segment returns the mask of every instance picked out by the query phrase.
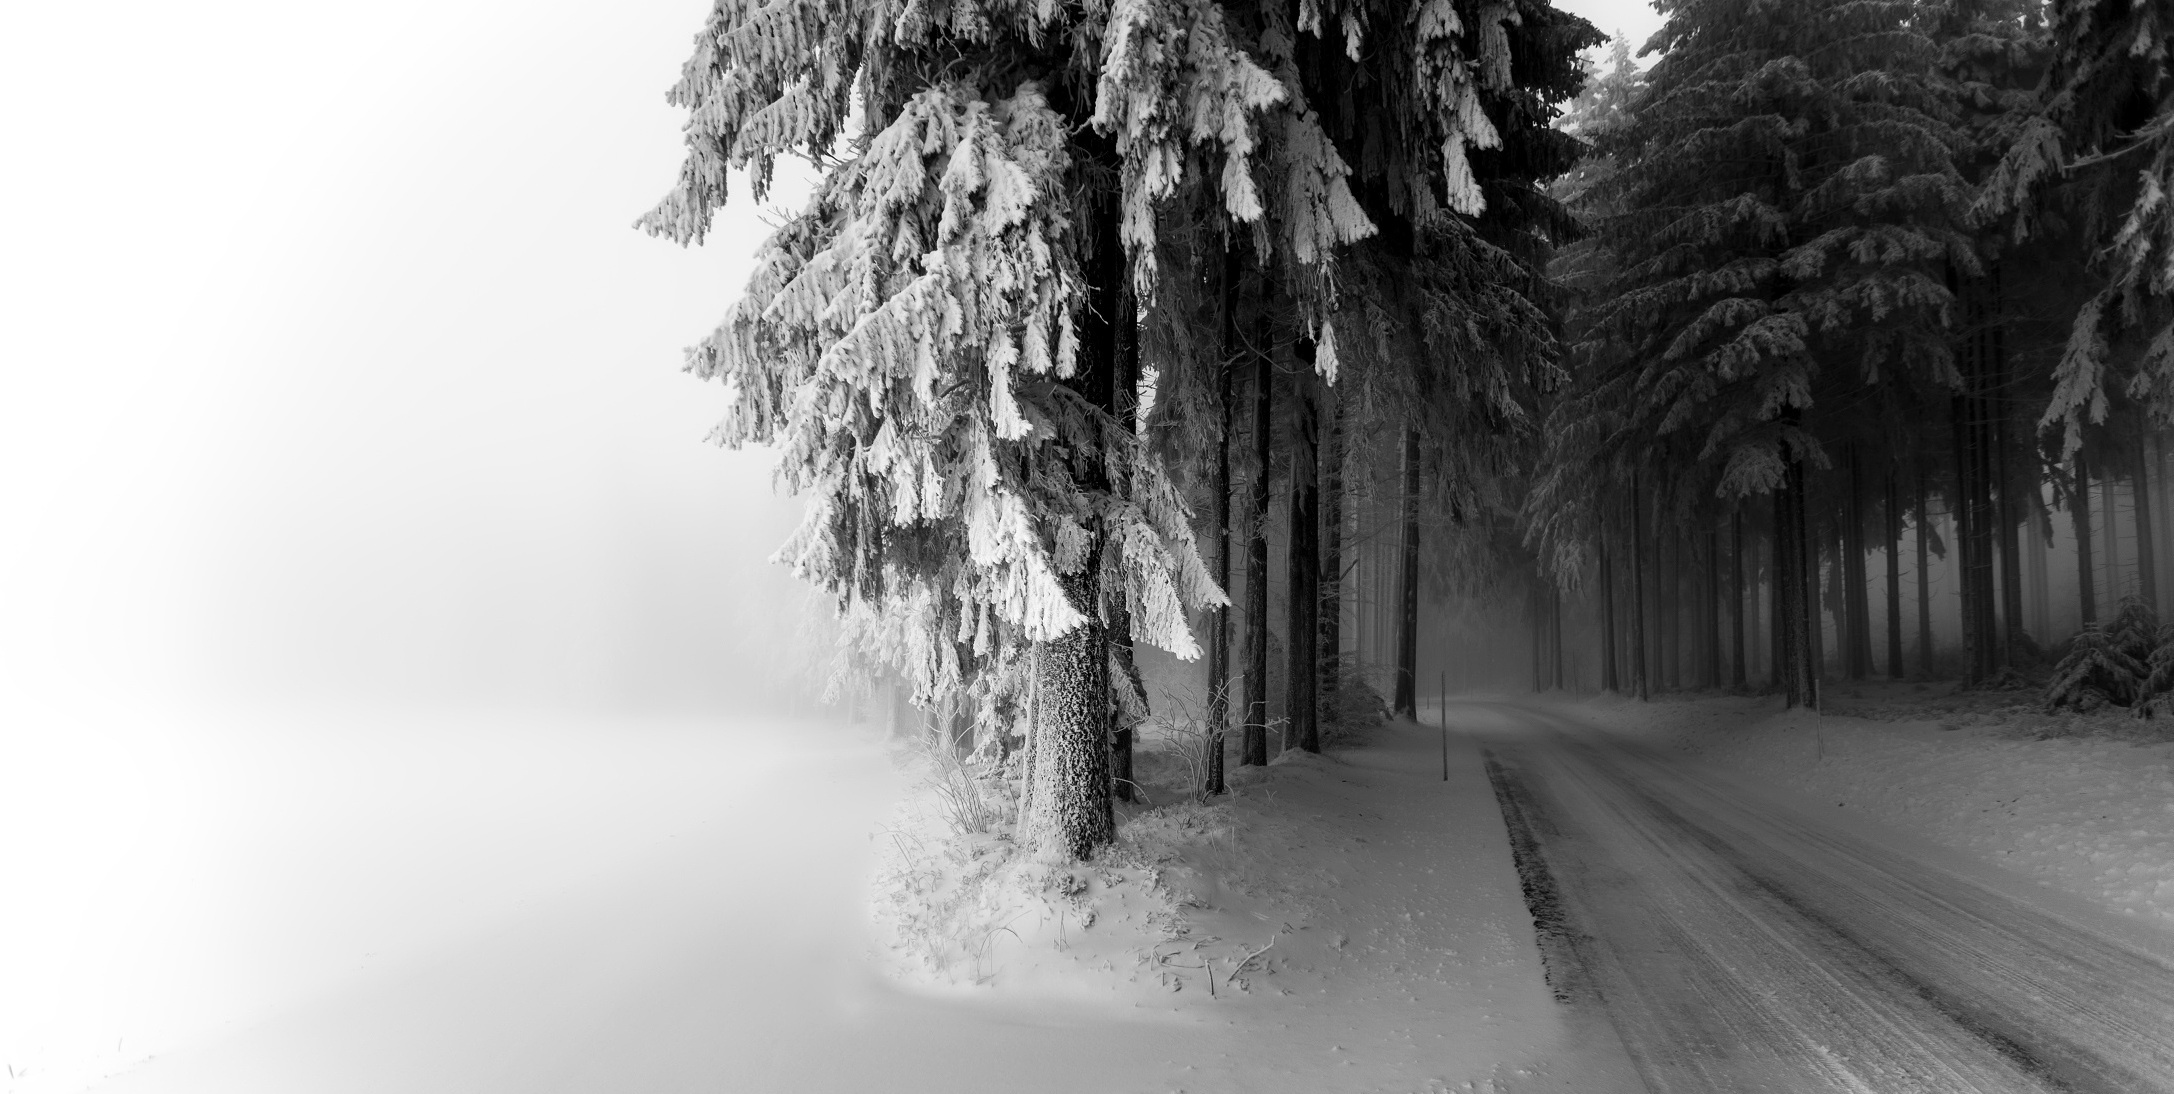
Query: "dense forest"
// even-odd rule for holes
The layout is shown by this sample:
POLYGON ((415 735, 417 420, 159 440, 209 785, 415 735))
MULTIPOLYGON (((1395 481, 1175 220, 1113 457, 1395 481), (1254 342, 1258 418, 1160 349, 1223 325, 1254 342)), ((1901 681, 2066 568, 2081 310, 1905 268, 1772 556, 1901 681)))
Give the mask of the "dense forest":
POLYGON ((2174 107, 2167 6, 2114 0, 1682 0, 1648 43, 1624 43, 1539 0, 959 2, 869 6, 720 0, 672 97, 688 110, 686 167, 643 228, 697 243, 734 184, 764 195, 778 156, 806 156, 822 169, 813 198, 764 244, 745 294, 687 363, 731 396, 721 444, 773 446, 810 516, 780 557, 838 601, 846 690, 897 679, 960 750, 1019 775, 1025 834, 1049 854, 1086 857, 1111 838, 1137 728, 1157 711, 1136 648, 1199 659, 1207 702, 1189 717, 1213 744, 1199 787, 1384 713, 1412 717, 1435 687, 1770 690, 1817 708, 1823 683, 1889 676, 2044 689, 2047 703, 2154 710, 2174 688, 2174 635, 2158 629, 2159 589, 2174 585, 2174 510, 2165 424, 2174 419, 2174 107))

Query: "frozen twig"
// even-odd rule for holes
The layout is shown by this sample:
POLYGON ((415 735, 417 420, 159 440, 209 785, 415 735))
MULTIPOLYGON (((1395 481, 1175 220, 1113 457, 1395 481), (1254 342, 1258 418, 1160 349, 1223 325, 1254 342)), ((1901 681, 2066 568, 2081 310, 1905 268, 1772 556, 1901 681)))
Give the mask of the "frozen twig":
POLYGON ((1263 946, 1247 954, 1233 969, 1226 982, 1232 981, 1254 960, 1273 947, 1276 938, 1274 936, 1263 946))

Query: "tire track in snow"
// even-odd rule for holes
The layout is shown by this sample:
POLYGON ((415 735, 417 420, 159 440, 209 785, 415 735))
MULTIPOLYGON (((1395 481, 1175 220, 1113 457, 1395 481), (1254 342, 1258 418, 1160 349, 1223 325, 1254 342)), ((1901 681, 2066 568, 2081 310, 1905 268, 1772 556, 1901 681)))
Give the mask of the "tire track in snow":
POLYGON ((1532 801, 1530 791, 1498 761, 1492 751, 1481 749, 1484 765, 1508 831, 1512 854, 1526 905, 1532 918, 1546 981, 1559 1003, 1599 1003, 1603 1001, 1591 979, 1579 937, 1566 918, 1559 888, 1547 863, 1540 837, 1559 837, 1560 833, 1532 801))
POLYGON ((1536 715, 1519 710, 1533 725, 1486 758, 1556 996, 1576 1000, 1584 990, 1604 1005, 1652 1090, 2174 1091, 2174 974, 2138 955, 1950 878, 1938 877, 1844 837, 1726 801, 1658 763, 1570 739, 1536 715))

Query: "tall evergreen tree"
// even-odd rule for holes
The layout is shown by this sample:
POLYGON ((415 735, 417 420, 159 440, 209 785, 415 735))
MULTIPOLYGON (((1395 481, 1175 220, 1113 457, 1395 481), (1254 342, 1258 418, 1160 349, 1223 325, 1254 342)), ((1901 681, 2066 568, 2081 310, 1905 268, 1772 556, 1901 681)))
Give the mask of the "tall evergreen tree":
MULTIPOLYGON (((1690 0, 1673 6, 1650 47, 1662 51, 1625 123, 1597 138, 1615 173, 1596 185, 1605 288, 1594 296, 1581 340, 1579 388, 1559 409, 1550 468, 1589 465, 1595 451, 1659 467, 1723 498, 1775 495, 1784 575, 1782 606, 1795 656, 1784 676, 1793 702, 1815 702, 1815 530, 1806 476, 1831 464, 1819 402, 1878 385, 1944 383, 1952 372, 1944 325, 1953 298, 1943 280, 1950 265, 1975 275, 1979 264, 1962 225, 1970 194, 1954 162, 1961 144, 1936 46, 1910 3, 1825 0, 1779 6, 1743 0, 1690 0)), ((1582 479, 1557 473, 1544 479, 1531 511, 1553 524, 1539 533, 1560 542, 1575 538, 1574 525, 1544 515, 1582 479)))
POLYGON ((1166 321, 1160 287, 1166 230, 1208 218, 1245 234, 1257 263, 1270 267, 1327 380, 1337 376, 1338 254, 1377 229, 1348 183, 1355 169, 1324 126, 1322 83, 1305 75, 1373 50, 1359 74, 1384 91, 1369 123, 1396 151, 1391 203, 1477 216, 1489 201, 1472 170, 1473 155, 1503 144, 1482 98, 1512 87, 1511 35, 1522 12, 1562 19, 1545 6, 1428 1, 1411 19, 1383 5, 1226 6, 1207 0, 1123 0, 1079 6, 895 0, 854 8, 822 0, 719 0, 670 99, 689 110, 686 160, 677 184, 639 226, 682 242, 699 242, 740 169, 760 197, 778 155, 804 155, 826 167, 812 200, 761 248, 748 290, 714 335, 689 352, 689 370, 726 383, 730 409, 717 441, 778 446, 784 483, 811 498, 808 520, 780 555, 839 600, 849 641, 906 674, 923 703, 970 694, 987 730, 1031 708, 1028 836, 1048 853, 1083 857, 1112 835, 1109 796, 1110 622, 1122 607, 1135 638, 1192 657, 1185 608, 1224 600, 1197 556, 1181 499, 1157 456, 1119 421, 1118 360, 1138 328, 1119 320, 1128 283, 1149 326, 1166 321))

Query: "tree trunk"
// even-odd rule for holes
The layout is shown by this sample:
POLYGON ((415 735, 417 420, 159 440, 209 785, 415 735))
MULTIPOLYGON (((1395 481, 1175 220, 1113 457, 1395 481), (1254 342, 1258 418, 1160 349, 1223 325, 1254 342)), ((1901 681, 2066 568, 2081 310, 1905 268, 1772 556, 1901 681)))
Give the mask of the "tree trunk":
POLYGON ((1895 472, 1891 465, 1885 476, 1884 491, 1884 538, 1886 570, 1886 618, 1887 676, 1898 681, 1904 674, 1900 581, 1900 561, 1901 513, 1895 472))
MULTIPOLYGON (((1960 393, 1951 400, 1952 429, 1956 451, 1956 501, 1952 514, 1956 528, 1952 547, 1958 564, 1958 608, 1967 683, 1978 683, 1984 676, 1983 642, 1978 617, 1979 610, 1976 562, 1973 556, 1977 546, 1977 538, 1972 527, 1976 513, 1970 397, 1960 393)), ((1971 381, 1971 355, 1967 336, 1962 362, 1966 390, 1971 381)))
POLYGON ((1550 655, 1551 662, 1550 670, 1553 687, 1559 690, 1564 689, 1565 681, 1563 668, 1562 609, 1560 587, 1551 579, 1546 582, 1550 609, 1549 629, 1550 655))
POLYGON ((1745 540, 1743 533, 1741 509, 1731 512, 1731 686, 1740 692, 1748 687, 1748 670, 1746 662, 1746 577, 1743 554, 1745 540))
POLYGON ((1775 650, 1774 674, 1776 688, 1784 694, 1786 706, 1804 706, 1801 638, 1802 622, 1798 615, 1802 610, 1800 533, 1797 526, 1796 493, 1788 476, 1783 486, 1773 494, 1773 626, 1775 650))
POLYGON ((1642 507, 1637 475, 1633 471, 1630 494, 1632 570, 1631 581, 1633 601, 1631 616, 1631 673, 1637 699, 1649 700, 1651 690, 1646 638, 1645 581, 1645 547, 1642 507))
MULTIPOLYGON (((2000 561, 1999 577, 2003 618, 2001 632, 2002 664, 2011 666, 2021 658, 2026 634, 2020 527, 2024 518, 2014 471, 2008 466, 2011 455, 2004 410, 2000 410, 1991 430, 1999 495, 1997 509, 2000 561)), ((1996 409, 2006 401, 1995 400, 1996 409)))
POLYGON ((1298 351, 1298 369, 1294 379, 1295 434, 1291 440, 1289 529, 1287 538, 1286 719, 1284 747, 1319 753, 1317 691, 1320 669, 1318 654, 1320 602, 1320 563, 1318 537, 1317 411, 1314 398, 1313 343, 1301 340, 1298 351))
POLYGON ((2075 536, 2078 546, 2079 604, 2081 624, 2088 625, 2097 621, 2095 578, 2092 556, 2092 536, 2088 471, 2085 458, 2079 450, 2073 461, 2073 487, 2071 491, 2071 507, 2075 536))
MULTIPOLYGON (((1045 856, 1085 860, 1114 837, 1109 633, 1102 623, 1099 573, 1107 531, 1097 523, 1089 528, 1089 541, 1080 570, 1058 576, 1068 601, 1087 621, 1041 646, 1037 658, 1036 702, 1031 733, 1035 736, 1026 821, 1028 841, 1045 856)), ((1089 304, 1079 330, 1080 369, 1066 382, 1090 405, 1113 417, 1119 413, 1120 376, 1128 333, 1121 328, 1129 271, 1118 229, 1117 193, 1107 186, 1092 195, 1093 258, 1089 266, 1089 304)), ((1068 473, 1089 492, 1124 488, 1108 480, 1105 453, 1092 448, 1073 453, 1068 473)))
POLYGON ((1845 571, 1850 624, 1849 645, 1849 674, 1851 679, 1862 680, 1869 676, 1872 666, 1872 653, 1869 608, 1869 585, 1864 537, 1863 480, 1859 450, 1853 444, 1849 450, 1849 495, 1846 509, 1847 527, 1842 541, 1847 563, 1845 571))
POLYGON ((1246 718, 1242 736, 1241 765, 1265 766, 1268 761, 1266 732, 1268 720, 1268 582, 1269 556, 1266 536, 1270 498, 1273 364, 1265 348, 1268 344, 1267 315, 1264 285, 1255 354, 1252 437, 1254 478, 1250 485, 1249 532, 1250 536, 1247 575, 1247 665, 1245 671, 1246 718))
POLYGON ((1816 598, 1817 575, 1816 552, 1806 509, 1805 469, 1799 460, 1790 461, 1780 499, 1778 522, 1784 526, 1783 538, 1789 555, 1784 568, 1789 586, 1787 615, 1784 624, 1784 639, 1791 655, 1787 701, 1788 706, 1819 709, 1822 666, 1816 598))
POLYGON ((1682 595, 1683 542, 1680 529, 1671 525, 1663 542, 1666 552, 1663 568, 1669 586, 1661 606, 1664 629, 1663 645, 1668 688, 1673 691, 1682 689, 1681 609, 1682 595))
POLYGON ((1329 393, 1333 401, 1325 457, 1322 461, 1323 537, 1320 576, 1319 718, 1331 724, 1342 717, 1340 693, 1344 664, 1342 650, 1343 561, 1345 440, 1345 401, 1342 391, 1329 393))
MULTIPOLYGON (((1134 799, 1133 754, 1135 730, 1148 717, 1147 697, 1134 660, 1131 620, 1122 595, 1110 607, 1109 650, 1112 661, 1111 766, 1113 793, 1118 800, 1129 802, 1134 799)), ((1112 407, 1121 432, 1130 439, 1138 437, 1139 353, 1136 307, 1130 276, 1120 276, 1114 294, 1119 302, 1112 337, 1116 349, 1112 381, 1112 407)), ((1133 485, 1129 478, 1114 484, 1121 495, 1131 499, 1133 485)))
POLYGON ((1721 687, 1720 652, 1719 594, 1717 589, 1720 573, 1718 550, 1718 530, 1710 526, 1705 533, 1705 574, 1701 584, 1705 613, 1702 639, 1704 646, 1704 686, 1714 688, 1721 687))
POLYGON ((1395 712, 1416 721, 1416 648, 1418 636, 1419 582, 1419 538, 1418 511, 1420 483, 1418 449, 1416 431, 1408 426, 1405 431, 1402 476, 1402 534, 1400 604, 1397 634, 1397 678, 1395 688, 1395 712))
POLYGON ((2103 570, 2106 580, 2106 608, 2109 614, 2118 614, 2119 602, 2124 594, 2126 583, 2121 581, 2121 569, 2117 522, 2118 506, 2118 458, 2112 467, 2107 468, 2100 478, 2102 538, 2099 545, 2103 556, 2103 570))
POLYGON ((1929 502, 1924 469, 1921 463, 1916 474, 1916 522, 1915 535, 1918 606, 1918 661, 1920 678, 1930 680, 1934 675, 1934 641, 1931 617, 1930 561, 1929 544, 1929 502))
POLYGON ((1598 534, 1598 561, 1601 619, 1601 687, 1603 692, 1612 694, 1620 692, 1620 681, 1617 669, 1616 617, 1612 570, 1608 549, 1608 538, 1604 516, 1598 534))
POLYGON ((2005 343, 2005 295, 2000 261, 1990 263, 1984 289, 1985 309, 1983 413, 1988 423, 1984 434, 1989 443, 1988 464, 1991 482, 1999 492, 1996 513, 2000 557, 1999 584, 2003 617, 1999 638, 2001 666, 2013 666, 2024 652, 2026 632, 2019 528, 2024 518, 2014 452, 2009 439, 2010 398, 2005 343))
POLYGON ((1788 652, 1785 609, 1789 586, 1785 571, 1785 561, 1790 558, 1785 542, 1784 527, 1780 522, 1784 503, 1781 492, 1774 493, 1774 522, 1769 538, 1768 597, 1768 671, 1770 692, 1786 693, 1789 689, 1790 657, 1788 652))
POLYGON ((1095 545, 1081 572, 1059 577, 1072 605, 1088 617, 1088 622, 1044 644, 1039 657, 1037 744, 1032 772, 1032 841, 1045 855, 1082 860, 1115 837, 1107 724, 1109 702, 1104 629, 1096 619, 1100 545, 1095 545))
POLYGON ((2158 607, 2151 486, 2142 444, 2140 441, 2134 449, 2133 514, 2137 546, 2137 567, 2139 578, 2139 596, 2157 613, 2158 607))
MULTIPOLYGON (((1217 383, 1219 423, 1213 506, 1215 530, 1214 577, 1227 595, 1231 587, 1231 552, 1232 436, 1235 424, 1234 375, 1237 349, 1236 320, 1237 287, 1241 272, 1237 249, 1226 247, 1220 289, 1221 360, 1217 383)), ((1209 657, 1208 721, 1212 740, 1205 790, 1210 795, 1225 792, 1225 737, 1229 721, 1230 679, 1230 614, 1228 605, 1211 610, 1209 657)))

